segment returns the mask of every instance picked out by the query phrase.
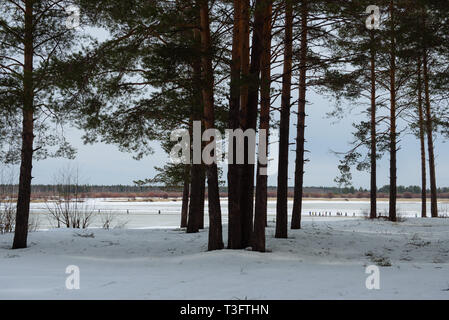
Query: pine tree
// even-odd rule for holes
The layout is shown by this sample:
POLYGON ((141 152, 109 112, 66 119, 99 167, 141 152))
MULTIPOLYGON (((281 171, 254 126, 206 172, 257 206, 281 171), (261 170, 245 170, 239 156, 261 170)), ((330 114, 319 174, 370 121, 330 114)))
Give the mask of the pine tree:
MULTIPOLYGON (((234 0, 233 7, 233 24, 231 66, 230 75, 230 93, 229 108, 228 125, 230 129, 235 130, 240 127, 239 117, 241 104, 241 81, 242 59, 244 38, 243 31, 244 27, 243 10, 243 5, 246 0, 234 0)), ((240 174, 239 165, 236 164, 236 139, 234 139, 233 144, 232 157, 229 162, 228 169, 228 241, 227 247, 230 249, 242 249, 242 224, 241 222, 242 216, 240 208, 240 174)))
MULTIPOLYGON (((202 56, 201 60, 202 64, 202 74, 203 86, 202 90, 204 110, 204 122, 206 130, 215 129, 215 116, 214 93, 214 75, 213 71, 211 49, 212 49, 210 29, 209 4, 209 0, 197 0, 200 12, 201 40, 202 56)), ((206 165, 207 170, 208 192, 209 220, 209 235, 208 250, 212 250, 223 249, 221 211, 219 193, 219 188, 217 163, 215 161, 206 165)))
MULTIPOLYGON (((370 170, 370 218, 376 218, 377 214, 377 160, 382 154, 383 150, 382 143, 383 137, 379 135, 378 123, 382 117, 378 117, 377 111, 382 103, 379 98, 377 76, 379 72, 377 64, 380 40, 379 31, 373 28, 369 30, 366 25, 366 21, 369 14, 374 14, 374 12, 369 13, 365 12, 371 3, 367 1, 358 1, 356 2, 345 2, 336 8, 335 14, 344 20, 337 27, 338 37, 329 44, 340 63, 327 74, 323 81, 324 86, 334 94, 339 104, 341 99, 359 101, 363 99, 369 99, 369 107, 365 113, 368 114, 369 120, 354 125, 357 130, 353 133, 355 140, 351 143, 353 147, 350 151, 345 153, 344 159, 340 161, 341 176, 335 180, 340 184, 349 185, 352 177, 350 173, 350 165, 356 165, 359 170, 370 170), (366 147, 368 151, 368 157, 363 158, 361 147, 366 147)), ((334 114, 341 118, 343 110, 338 107, 334 114)))
POLYGON ((303 0, 300 5, 301 27, 301 34, 299 60, 299 89, 298 112, 297 128, 296 147, 295 174, 293 211, 292 214, 291 229, 301 229, 301 224, 302 201, 303 195, 303 185, 305 154, 305 129, 306 107, 307 74, 307 66, 308 62, 307 58, 308 46, 308 32, 309 4, 307 0, 303 0))
POLYGON ((23 248, 27 246, 28 223, 30 204, 33 159, 50 155, 57 156, 73 156, 73 150, 63 138, 53 134, 47 135, 48 126, 43 120, 50 114, 57 115, 50 120, 57 122, 64 122, 64 97, 58 94, 58 90, 53 81, 51 66, 52 59, 56 57, 64 57, 77 40, 77 31, 67 23, 69 16, 65 10, 77 3, 73 1, 66 1, 28 0, 20 2, 6 0, 0 3, 0 9, 2 13, 0 20, 0 93, 1 109, 10 111, 10 119, 17 120, 21 117, 21 137, 20 170, 15 231, 13 249, 23 248), (59 149, 50 154, 45 144, 54 145, 60 144, 59 149), (44 139, 35 140, 36 132, 44 132, 44 139))
POLYGON ((277 195, 276 214, 276 229, 275 238, 287 238, 288 220, 287 207, 288 193, 288 169, 290 122, 291 96, 293 45, 292 33, 293 23, 293 7, 291 1, 287 0, 285 2, 284 55, 284 59, 282 79, 282 92, 280 118, 279 156, 278 169, 277 195))
MULTIPOLYGON (((259 0, 255 1, 251 51, 249 49, 250 27, 250 4, 248 0, 234 3, 233 48, 233 57, 239 56, 241 62, 240 69, 236 62, 231 67, 232 78, 231 87, 231 105, 229 121, 232 127, 236 128, 238 124, 240 130, 256 130, 258 110, 259 94, 261 78, 261 63, 263 59, 264 40, 265 10, 270 0, 259 0), (238 114, 239 118, 237 123, 237 94, 240 94, 238 114), (241 85, 237 86, 237 73, 240 73, 241 85), (239 5, 241 9, 237 12, 239 5)), ((250 145, 246 138, 240 151, 244 153, 244 162, 231 167, 229 178, 230 207, 229 223, 230 227, 228 239, 228 247, 237 249, 250 246, 253 239, 254 225, 254 164, 249 160, 256 153, 255 146, 250 145)))
POLYGON ((418 72, 417 81, 417 90, 418 116, 419 138, 420 139, 421 171, 421 217, 427 217, 427 192, 426 163, 425 137, 425 125, 423 109, 422 92, 422 73, 421 69, 422 67, 422 63, 420 58, 418 58, 417 67, 417 74, 418 72))
POLYGON ((446 70, 445 55, 445 49, 447 49, 447 27, 444 21, 448 13, 448 8, 439 1, 405 1, 403 5, 409 13, 401 19, 401 33, 406 40, 404 44, 405 57, 413 61, 415 76, 408 82, 412 92, 410 95, 416 96, 416 103, 412 103, 413 108, 417 105, 417 124, 412 123, 412 127, 418 128, 419 132, 421 152, 422 192, 422 216, 426 217, 426 170, 425 159, 426 153, 424 136, 427 136, 427 149, 429 160, 429 166, 431 201, 431 217, 438 217, 436 173, 435 162, 434 137, 438 130, 439 122, 438 101, 441 91, 433 87, 430 68, 436 69, 434 78, 438 83, 444 82, 446 70))
POLYGON ((258 155, 257 178, 255 204, 254 231, 253 250, 263 252, 266 250, 265 241, 265 229, 267 222, 267 184, 268 144, 268 139, 270 124, 270 115, 271 93, 270 87, 271 83, 271 46, 272 36, 271 32, 272 24, 272 1, 269 0, 264 3, 264 7, 261 8, 263 16, 263 50, 261 62, 261 87, 260 92, 261 96, 260 109, 260 121, 259 142, 258 155), (266 134, 261 134, 263 129, 266 134), (261 148, 263 144, 266 148, 261 148))

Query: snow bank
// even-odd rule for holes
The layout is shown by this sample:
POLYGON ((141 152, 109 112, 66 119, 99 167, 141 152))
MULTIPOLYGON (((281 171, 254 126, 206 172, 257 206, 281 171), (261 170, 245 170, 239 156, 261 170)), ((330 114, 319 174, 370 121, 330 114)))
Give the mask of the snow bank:
POLYGON ((82 230, 64 229, 34 232, 29 236, 29 249, 11 250, 12 235, 0 235, 0 299, 449 299, 449 219, 409 219, 400 223, 349 218, 309 218, 305 217, 303 230, 289 231, 290 239, 275 239, 273 222, 267 230, 267 246, 271 252, 259 253, 246 250, 227 250, 207 252, 207 229, 195 234, 187 234, 179 229, 118 229, 110 230, 94 229, 82 230), (380 264, 380 290, 367 290, 365 283, 368 276, 365 272, 367 265, 380 264), (77 265, 80 271, 80 290, 70 290, 66 289, 66 269, 67 265, 77 265))

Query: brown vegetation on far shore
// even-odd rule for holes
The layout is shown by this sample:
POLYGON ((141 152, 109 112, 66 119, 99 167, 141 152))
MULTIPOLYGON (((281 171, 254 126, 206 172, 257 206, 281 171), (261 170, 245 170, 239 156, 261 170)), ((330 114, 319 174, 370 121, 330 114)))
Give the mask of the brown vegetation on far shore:
MULTIPOLYGON (((102 198, 113 199, 117 201, 123 200, 128 201, 143 201, 150 202, 174 200, 172 201, 182 198, 182 192, 174 191, 164 191, 141 192, 130 193, 124 192, 90 192, 82 193, 78 196, 85 199, 89 198, 96 199, 102 198)), ((369 200, 369 192, 361 192, 342 194, 305 192, 302 198, 309 200, 341 200, 362 201, 369 200)), ((53 199, 55 194, 40 192, 38 193, 33 193, 31 198, 34 203, 47 201, 53 199)), ((421 195, 408 192, 398 194, 398 200, 407 201, 420 201, 421 195)), ((15 195, 4 195, 6 194, 0 196, 0 200, 6 200, 15 201, 16 199, 15 195)), ((388 201, 388 194, 384 193, 378 193, 377 199, 381 201, 388 201)), ((269 191, 267 195, 270 200, 276 199, 276 191, 269 191)), ((449 199, 449 193, 441 193, 437 196, 445 202, 444 199, 449 199)), ((222 198, 227 198, 227 193, 222 191, 219 196, 222 198)), ((288 198, 293 199, 293 192, 288 192, 288 198)), ((430 195, 428 197, 430 200, 430 195)))

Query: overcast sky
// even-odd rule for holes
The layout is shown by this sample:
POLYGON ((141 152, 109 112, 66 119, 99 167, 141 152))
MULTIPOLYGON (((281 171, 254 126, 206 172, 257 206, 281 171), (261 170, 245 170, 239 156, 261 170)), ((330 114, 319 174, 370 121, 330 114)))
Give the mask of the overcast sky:
MULTIPOLYGON (((153 177, 155 173, 154 166, 160 166, 169 159, 159 147, 158 143, 154 143, 155 154, 138 161, 133 160, 131 154, 121 153, 116 146, 103 144, 83 145, 81 139, 82 132, 72 129, 68 134, 69 139, 78 151, 77 158, 73 161, 62 159, 50 159, 38 162, 33 167, 34 184, 45 184, 53 182, 55 173, 60 169, 67 166, 78 167, 81 174, 82 182, 92 184, 132 184, 133 180, 153 177)), ((348 143, 351 139, 352 128, 351 123, 360 118, 359 112, 365 107, 356 107, 353 112, 345 115, 344 119, 336 123, 334 119, 329 119, 325 114, 334 108, 332 102, 310 91, 308 98, 309 102, 307 106, 308 112, 306 134, 307 140, 305 148, 311 152, 307 155, 310 160, 305 166, 305 186, 335 186, 334 178, 338 175, 338 159, 331 151, 346 151, 349 147, 348 143)), ((398 154, 398 185, 420 185, 420 154, 418 141, 412 136, 402 136, 401 149, 398 154)), ((448 146, 439 138, 436 145, 437 181, 438 186, 449 186, 449 153, 448 146)), ((389 171, 388 154, 378 163, 378 187, 388 184, 389 171)), ((354 186, 369 188, 369 174, 354 172, 354 186)), ((291 145, 289 164, 289 185, 293 185, 294 169, 294 145, 291 145)), ((296 127, 292 125, 297 121, 293 114, 290 139, 293 144, 296 136, 296 127)), ((275 175, 269 177, 269 185, 275 186, 277 179, 275 175)), ((279 118, 277 111, 274 117, 279 118)))
MULTIPOLYGON (((79 169, 82 182, 92 184, 133 184, 133 180, 155 177, 154 166, 161 166, 169 160, 167 155, 162 151, 157 142, 152 143, 156 153, 139 161, 133 160, 132 155, 120 152, 116 146, 103 144, 83 145, 81 140, 82 132, 73 129, 68 131, 67 137, 78 150, 76 159, 72 161, 61 159, 49 159, 35 163, 33 170, 33 184, 50 184, 54 182, 54 177, 56 172, 68 166, 79 169)), ((343 120, 335 123, 336 119, 330 119, 325 115, 334 108, 334 103, 312 91, 308 91, 306 142, 306 149, 311 152, 306 155, 310 161, 306 163, 304 181, 305 186, 335 186, 334 178, 338 175, 338 159, 331 151, 346 151, 350 148, 348 142, 352 140, 352 123, 361 120, 360 112, 367 106, 352 106, 353 111, 344 115, 343 120)), ((420 156, 419 143, 415 137, 408 135, 401 137, 401 149, 398 154, 398 185, 420 185, 420 156)), ((449 147, 439 137, 435 144, 437 172, 437 186, 449 186, 449 147)), ((294 144, 296 136, 296 116, 292 114, 291 123, 289 169, 289 185, 293 186, 294 168, 294 144)), ((389 184, 389 158, 387 153, 378 163, 378 187, 389 184)), ((369 173, 353 171, 353 183, 355 187, 369 188, 369 173)), ((94 36, 100 41, 105 40, 109 36, 103 29, 88 29, 90 34, 94 36)), ((276 186, 277 176, 273 175, 268 178, 269 186, 276 186)), ((279 112, 274 112, 273 116, 279 120, 279 112)), ((292 94, 293 99, 297 99, 297 93, 295 90, 292 94)), ((279 107, 279 100, 275 106, 279 107)), ((226 177, 226 169, 223 176, 226 177)))

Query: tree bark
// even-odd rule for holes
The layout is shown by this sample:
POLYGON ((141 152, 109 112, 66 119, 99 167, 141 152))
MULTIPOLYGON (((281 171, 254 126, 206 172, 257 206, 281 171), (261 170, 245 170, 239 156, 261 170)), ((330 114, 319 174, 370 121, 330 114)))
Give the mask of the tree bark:
POLYGON ((205 199, 206 179, 206 169, 203 164, 201 167, 201 177, 200 192, 201 192, 199 217, 199 229, 204 229, 205 213, 205 199))
MULTIPOLYGON (((214 129, 215 116, 214 115, 214 78, 212 65, 210 27, 208 1, 206 0, 199 0, 201 28, 202 67, 203 75, 203 90, 202 90, 204 109, 204 118, 205 130, 214 129)), ((209 217, 209 233, 208 250, 212 250, 223 249, 221 213, 219 193, 218 176, 218 171, 216 162, 207 165, 208 195, 209 217)))
MULTIPOLYGON (((241 26, 242 22, 242 0, 234 0, 234 17, 233 34, 232 55, 231 72, 230 95, 229 128, 234 130, 239 128, 240 95, 241 93, 240 84, 242 44, 241 26)), ((233 159, 229 159, 228 170, 228 240, 227 248, 231 249, 242 249, 241 234, 241 224, 239 180, 239 168, 236 162, 236 139, 234 139, 233 148, 233 159)))
MULTIPOLYGON (((201 188, 204 182, 202 164, 197 162, 201 162, 201 151, 199 161, 194 161, 191 167, 190 192, 189 214, 187 224, 187 233, 195 233, 199 231, 201 220, 201 216, 204 211, 204 199, 202 196, 201 188)), ((192 117, 194 122, 198 121, 202 121, 203 113, 202 107, 203 109, 201 78, 201 56, 194 60, 192 65, 193 71, 193 84, 195 87, 194 101, 192 107, 192 117)), ((201 141, 202 137, 201 135, 202 129, 201 130, 192 130, 192 139, 201 141), (201 134, 194 136, 197 131, 201 134)), ((198 29, 194 29, 193 32, 194 41, 200 42, 200 33, 198 29)), ((194 154, 193 154, 192 159, 199 156, 194 154)), ((198 150, 193 150, 194 152, 198 152, 198 150)))
POLYGON ((183 194, 182 203, 181 216, 181 220, 180 227, 183 228, 187 227, 188 215, 189 200, 190 188, 189 175, 190 177, 190 165, 186 164, 184 170, 184 177, 183 194))
POLYGON ((425 124, 423 111, 422 90, 422 72, 421 68, 422 64, 421 59, 418 59, 418 105, 419 127, 420 148, 421 154, 421 186, 422 190, 421 195, 421 217, 427 217, 427 197, 426 164, 425 138, 425 124))
POLYGON ((249 46, 250 30, 250 16, 249 12, 250 8, 250 0, 241 0, 242 11, 241 16, 241 21, 239 29, 240 33, 241 51, 241 70, 242 84, 240 90, 240 125, 242 128, 246 127, 246 118, 248 102, 248 96, 249 84, 248 86, 250 67, 250 50, 249 46))
POLYGON ((373 219, 377 217, 377 151, 376 123, 376 80, 375 67, 376 57, 374 47, 374 34, 371 30, 372 49, 371 47, 371 111, 370 109, 371 116, 371 145, 370 158, 371 164, 370 177, 371 175, 370 184, 370 218, 373 219))
POLYGON ((306 83, 307 61, 307 50, 308 41, 307 43, 308 31, 308 4, 306 0, 301 2, 301 37, 300 60, 300 69, 299 92, 298 113, 297 128, 296 149, 295 172, 294 197, 293 209, 292 214, 291 229, 301 229, 301 217, 302 207, 303 189, 304 161, 304 156, 305 150, 304 146, 305 142, 305 121, 306 115, 305 111, 306 99, 306 83))
POLYGON ((284 48, 284 58, 282 84, 281 110, 280 113, 280 131, 278 171, 277 190, 276 219, 276 225, 275 238, 287 238, 288 234, 288 169, 289 147, 290 118, 291 98, 292 66, 292 37, 293 15, 292 4, 290 0, 286 1, 285 23, 284 48))
POLYGON ((397 164, 396 157, 397 153, 396 130, 396 49, 394 29, 394 1, 390 1, 389 9, 392 28, 391 26, 390 71, 390 183, 389 206, 389 221, 397 221, 396 205, 397 197, 397 164))
POLYGON ((202 203, 201 205, 202 200, 201 193, 202 175, 201 170, 202 172, 201 164, 192 164, 191 169, 191 179, 190 196, 190 200, 188 214, 187 229, 187 233, 195 233, 199 231, 201 215, 202 203))
MULTIPOLYGON (((260 84, 260 72, 263 47, 263 35, 264 17, 262 9, 263 7, 263 0, 257 0, 255 6, 255 13, 253 35, 252 41, 251 60, 248 81, 248 99, 246 108, 242 111, 241 126, 243 130, 251 129, 255 131, 257 122, 257 116, 258 96, 260 84)), ((250 146, 245 139, 244 147, 245 159, 245 163, 242 167, 241 180, 241 188, 246 191, 241 193, 240 204, 242 219, 242 246, 247 247, 251 245, 253 229, 254 192, 254 163, 250 163, 248 154, 255 155, 255 146, 250 146)))
POLYGON ((23 88, 24 91, 23 116, 21 161, 18 196, 14 239, 12 249, 27 248, 28 225, 30 209, 31 186, 32 176, 33 147, 34 139, 34 104, 33 63, 33 44, 34 40, 33 35, 33 0, 26 0, 25 5, 24 67, 23 88))
POLYGON ((433 218, 438 217, 437 188, 436 183, 435 160, 434 154, 433 133, 433 121, 431 109, 430 95, 429 84, 428 61, 428 55, 427 50, 424 50, 423 59, 423 67, 425 98, 425 111, 426 119, 425 123, 426 125, 428 148, 429 164, 430 180, 431 202, 431 215, 433 218))
POLYGON ((263 51, 261 63, 261 96, 260 119, 259 143, 258 154, 259 160, 258 162, 255 207, 253 250, 256 251, 265 252, 266 248, 265 242, 265 229, 267 221, 267 176, 268 152, 268 142, 270 122, 270 102, 271 96, 270 92, 271 80, 271 36, 272 0, 267 0, 264 4, 263 47, 263 51), (260 132, 265 129, 265 135, 260 132), (265 148, 261 147, 265 143, 265 148))

